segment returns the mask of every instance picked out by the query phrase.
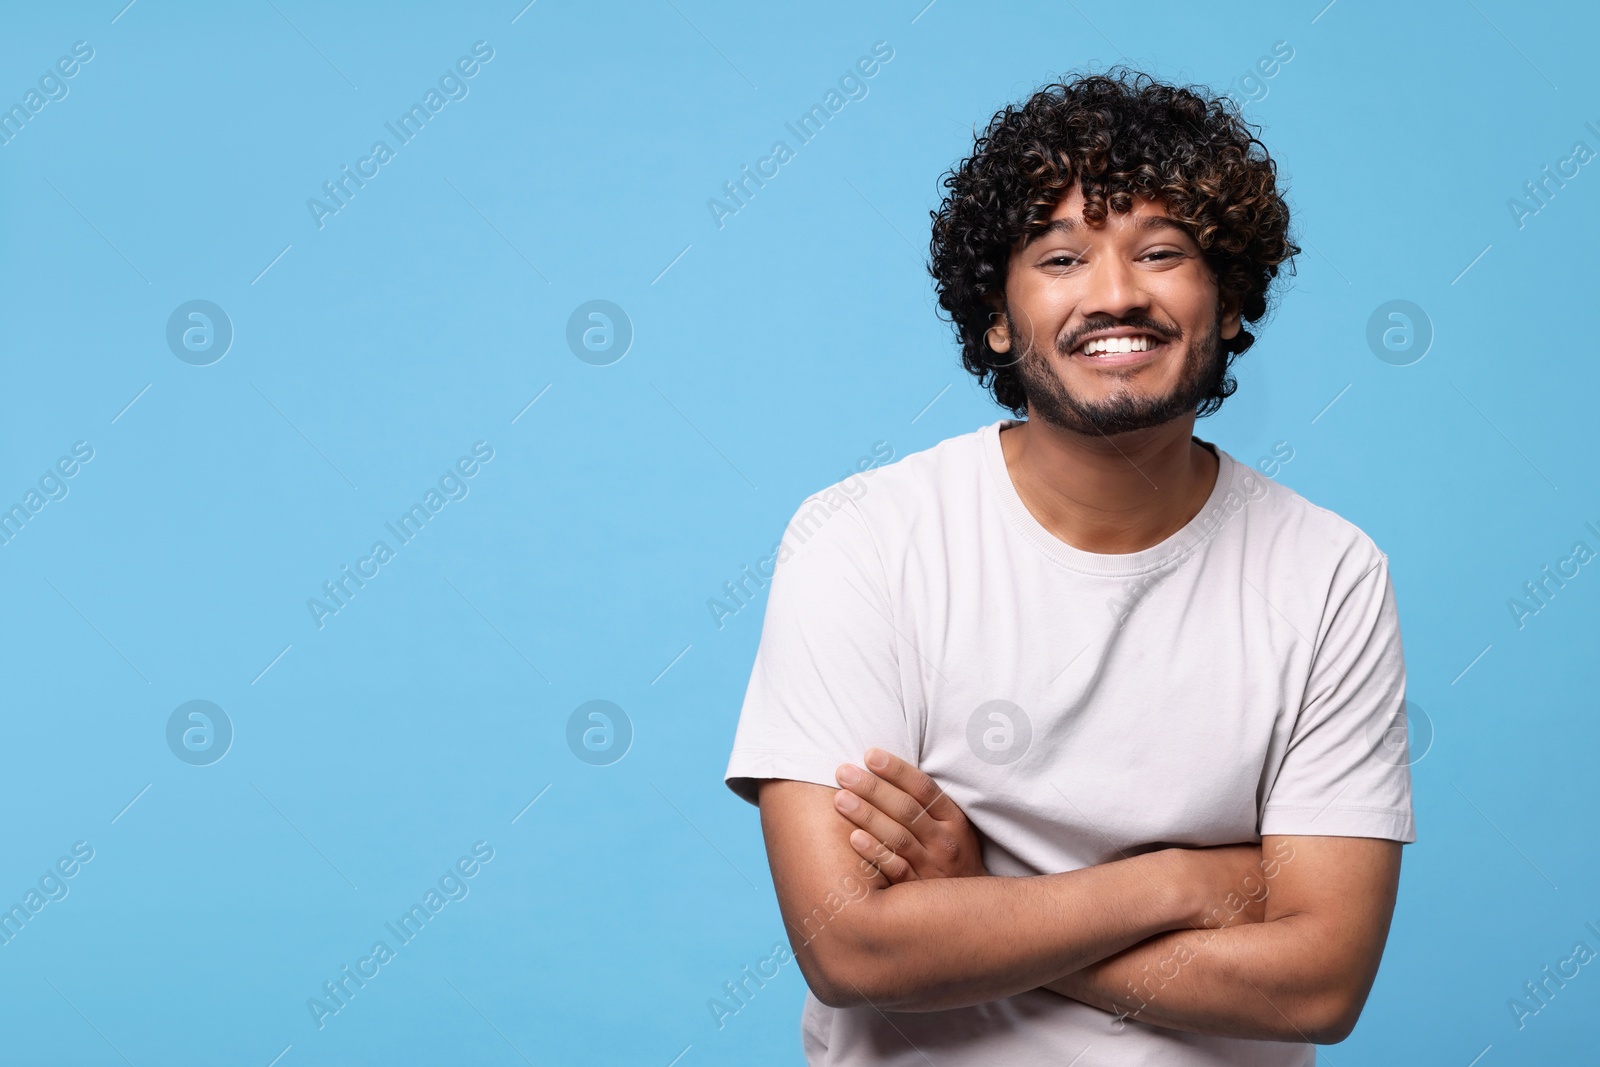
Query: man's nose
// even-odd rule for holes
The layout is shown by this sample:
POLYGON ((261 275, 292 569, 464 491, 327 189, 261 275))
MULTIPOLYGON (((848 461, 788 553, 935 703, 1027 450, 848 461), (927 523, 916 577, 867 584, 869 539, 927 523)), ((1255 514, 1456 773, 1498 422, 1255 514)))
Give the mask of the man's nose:
POLYGON ((1148 305, 1148 298, 1142 287, 1140 276, 1132 264, 1118 256, 1101 256, 1091 265, 1086 277, 1078 311, 1084 317, 1099 315, 1121 320, 1134 311, 1145 310, 1148 305))

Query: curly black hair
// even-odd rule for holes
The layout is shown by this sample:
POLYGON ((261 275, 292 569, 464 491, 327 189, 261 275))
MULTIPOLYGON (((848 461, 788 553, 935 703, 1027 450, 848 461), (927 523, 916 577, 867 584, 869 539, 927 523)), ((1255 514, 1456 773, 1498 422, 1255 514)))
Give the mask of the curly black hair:
MULTIPOLYGON (((1293 257, 1302 250, 1289 238, 1289 209, 1277 186, 1276 165, 1230 98, 1212 96, 1201 86, 1182 87, 1159 83, 1151 75, 1120 67, 1043 87, 1022 104, 999 111, 975 141, 973 153, 941 179, 948 192, 932 219, 930 274, 962 346, 962 363, 992 394, 997 403, 1023 418, 1027 404, 1014 354, 996 354, 985 340, 997 295, 1003 297, 1009 258, 1014 248, 1044 230, 1059 199, 1078 182, 1085 201, 1083 216, 1090 225, 1102 225, 1109 209, 1124 214, 1132 208, 1135 195, 1156 200, 1193 235, 1217 279, 1222 300, 1237 300, 1243 322, 1254 323, 1266 316, 1280 268, 1293 272, 1293 257)), ((1237 387, 1232 375, 1224 374, 1196 411, 1202 417, 1213 413, 1237 387)), ((1221 343, 1227 367, 1254 343, 1254 336, 1243 329, 1221 343)))

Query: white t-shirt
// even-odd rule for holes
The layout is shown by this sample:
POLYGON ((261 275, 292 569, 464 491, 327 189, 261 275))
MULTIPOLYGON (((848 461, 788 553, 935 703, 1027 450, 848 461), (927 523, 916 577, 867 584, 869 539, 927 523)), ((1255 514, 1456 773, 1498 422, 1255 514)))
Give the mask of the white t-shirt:
MULTIPOLYGON (((1191 523, 1156 546, 1130 554, 1089 554, 1056 538, 1026 509, 1009 476, 999 438, 1005 418, 808 496, 788 525, 773 574, 761 637, 725 778, 731 789, 754 804, 758 779, 784 778, 835 786, 834 769, 876 745, 911 760, 938 781, 982 833, 990 873, 1020 877, 1078 869, 1166 846, 1205 846, 1257 841, 1264 834, 1415 839, 1403 726, 1404 664, 1387 558, 1358 528, 1210 446, 1220 463, 1215 489, 1191 523)), ((1201 1036, 1129 1021, 1049 992, 1035 990, 973 1007, 927 1013, 828 1008, 808 992, 802 1022, 803 1049, 811 1066, 903 1064, 1111 1067, 1301 1067, 1315 1063, 1314 1046, 1201 1036)))

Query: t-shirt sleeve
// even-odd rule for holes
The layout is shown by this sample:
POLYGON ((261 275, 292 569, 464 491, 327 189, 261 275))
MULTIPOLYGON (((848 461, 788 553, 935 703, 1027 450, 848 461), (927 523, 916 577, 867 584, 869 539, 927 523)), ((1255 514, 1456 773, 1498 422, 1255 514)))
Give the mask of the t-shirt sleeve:
POLYGON ((1368 837, 1410 842, 1415 840, 1405 696, 1405 673, 1399 623, 1386 558, 1379 554, 1378 561, 1347 589, 1326 623, 1314 656, 1304 700, 1262 812, 1260 834, 1368 837))
POLYGON ((781 778, 835 785, 834 770, 844 761, 861 765, 865 750, 873 745, 914 760, 901 691, 895 626, 883 563, 867 525, 854 502, 835 493, 808 498, 788 523, 771 580, 759 644, 741 711, 725 781, 736 794, 754 805, 760 779, 781 778))

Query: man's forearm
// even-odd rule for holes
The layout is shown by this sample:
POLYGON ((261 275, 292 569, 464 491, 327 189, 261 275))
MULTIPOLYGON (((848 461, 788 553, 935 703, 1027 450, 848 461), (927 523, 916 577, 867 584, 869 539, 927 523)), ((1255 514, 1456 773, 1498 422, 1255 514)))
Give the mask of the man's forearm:
POLYGON ((1169 853, 1154 853, 1065 873, 1025 877, 970 877, 908 882, 875 890, 840 911, 841 922, 829 923, 797 949, 804 964, 808 955, 818 975, 811 982, 821 999, 834 1006, 869 1004, 884 1010, 934 1011, 978 1004, 1027 991, 1128 948, 1160 932, 1193 925, 1190 899, 1169 853))
POLYGON ((1368 989, 1339 964, 1332 931, 1306 916, 1291 915, 1272 921, 1231 927, 1165 933, 1046 985, 1049 989, 1127 1019, 1173 1029, 1226 1037, 1323 1043, 1341 1041, 1352 1027, 1368 989))
POLYGON ((1149 1024, 1217 1036, 1324 1043, 1341 1041, 1353 1029, 1375 978, 1393 911, 1400 870, 1400 843, 1384 839, 1279 835, 1263 839, 1263 853, 1269 856, 1261 883, 1231 895, 1204 920, 1205 929, 1169 932, 1048 984, 1046 988, 1099 1008, 1149 1024), (1248 897, 1276 877, 1276 888, 1259 896, 1265 906, 1260 919, 1235 924, 1248 897))
MULTIPOLYGON (((818 1000, 835 1007, 871 1005, 885 1010, 932 1011, 970 1006, 1027 992, 1166 931, 1198 927, 1208 906, 1248 874, 1260 874, 1261 849, 1254 843, 1204 849, 1169 848, 1068 872, 1022 877, 971 874, 891 880, 874 862, 855 853, 836 791, 808 782, 771 778, 762 786, 759 799, 775 888, 799 964, 818 1000), (859 864, 866 878, 839 874, 859 864)), ((937 800, 932 806, 911 805, 938 822, 937 800)), ((917 817, 902 811, 909 824, 917 817)))

